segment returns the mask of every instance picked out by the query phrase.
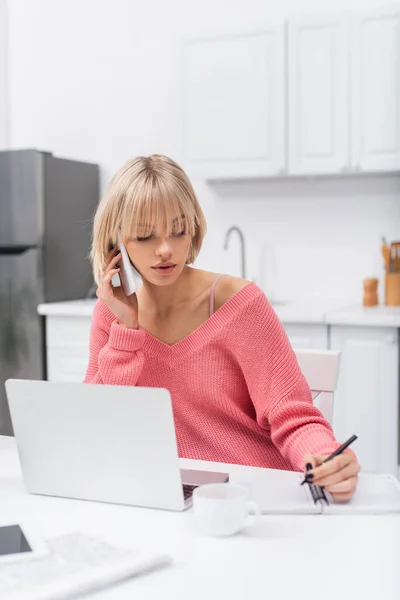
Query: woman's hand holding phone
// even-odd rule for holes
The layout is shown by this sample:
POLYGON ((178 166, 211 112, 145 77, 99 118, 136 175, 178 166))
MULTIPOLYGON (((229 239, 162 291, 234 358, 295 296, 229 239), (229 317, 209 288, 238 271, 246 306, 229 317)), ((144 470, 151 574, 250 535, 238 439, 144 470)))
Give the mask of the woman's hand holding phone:
POLYGON ((116 317, 120 325, 130 328, 138 329, 138 305, 136 292, 129 296, 125 294, 122 284, 118 287, 114 287, 112 283, 112 279, 115 274, 119 274, 120 270, 118 264, 121 260, 121 251, 113 249, 109 256, 109 261, 104 271, 102 280, 96 292, 97 297, 101 299, 116 317))

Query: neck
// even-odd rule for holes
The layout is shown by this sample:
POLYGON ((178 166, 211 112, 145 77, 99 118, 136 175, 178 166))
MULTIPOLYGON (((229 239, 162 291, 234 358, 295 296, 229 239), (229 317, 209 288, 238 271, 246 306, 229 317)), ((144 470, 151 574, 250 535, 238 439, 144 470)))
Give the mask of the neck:
POLYGON ((172 284, 164 286, 158 286, 151 283, 146 280, 143 280, 140 292, 140 296, 146 309, 159 315, 171 313, 169 312, 193 298, 195 283, 195 269, 185 265, 184 269, 177 280, 172 284))

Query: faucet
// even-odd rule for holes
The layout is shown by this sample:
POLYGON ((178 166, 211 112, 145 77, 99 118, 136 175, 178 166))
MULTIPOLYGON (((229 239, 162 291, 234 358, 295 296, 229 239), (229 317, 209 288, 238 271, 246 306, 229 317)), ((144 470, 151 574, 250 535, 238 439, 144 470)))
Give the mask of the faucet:
POLYGON ((239 227, 235 226, 231 226, 228 230, 225 236, 224 247, 225 251, 228 247, 229 237, 233 231, 236 231, 239 236, 241 245, 241 274, 242 278, 246 279, 245 266, 245 243, 243 234, 239 227))

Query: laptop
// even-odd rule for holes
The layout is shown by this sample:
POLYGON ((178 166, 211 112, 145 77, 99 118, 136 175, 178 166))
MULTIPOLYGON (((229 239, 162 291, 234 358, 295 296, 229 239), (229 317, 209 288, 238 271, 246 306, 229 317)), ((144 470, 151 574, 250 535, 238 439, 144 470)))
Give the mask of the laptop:
POLYGON ((140 387, 9 379, 5 385, 25 486, 29 493, 180 511, 184 510, 191 505, 193 489, 201 484, 228 481, 228 474, 203 471, 184 471, 180 469, 170 393, 166 389, 140 387))

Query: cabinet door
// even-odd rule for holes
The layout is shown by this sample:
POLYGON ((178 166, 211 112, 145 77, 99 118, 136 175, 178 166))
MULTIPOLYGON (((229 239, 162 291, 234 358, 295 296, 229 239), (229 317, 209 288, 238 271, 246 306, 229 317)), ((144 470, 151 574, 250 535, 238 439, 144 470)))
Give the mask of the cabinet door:
POLYGON ((66 347, 64 348, 49 348, 47 351, 47 381, 69 381, 82 382, 86 374, 89 360, 89 347, 66 347))
POLYGON ((283 326, 289 338, 289 340, 293 348, 298 349, 319 349, 324 350, 328 349, 328 339, 327 326, 320 324, 291 324, 283 323, 283 326))
POLYGON ((183 151, 185 166, 192 177, 211 179, 236 178, 251 176, 262 176, 280 173, 284 166, 285 119, 284 88, 284 25, 253 34, 225 36, 212 39, 186 42, 183 47, 183 151))
POLYGON ((335 173, 349 170, 349 62, 349 21, 346 14, 319 18, 306 18, 288 21, 288 107, 289 129, 289 172, 293 174, 335 173))
POLYGON ((355 170, 375 171, 400 170, 400 5, 387 9, 372 10, 354 15, 352 31, 352 161, 355 170))
POLYGON ((52 315, 46 317, 46 346, 47 368, 47 379, 50 381, 78 381, 82 382, 86 373, 89 360, 89 349, 91 317, 69 316, 62 316, 52 315))
POLYGON ((353 446, 363 470, 373 472, 385 472, 397 475, 398 451, 398 380, 399 358, 397 329, 331 326, 331 349, 342 351, 338 388, 335 394, 333 424, 338 441, 343 441, 355 432, 360 437, 353 446))

